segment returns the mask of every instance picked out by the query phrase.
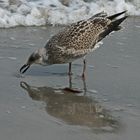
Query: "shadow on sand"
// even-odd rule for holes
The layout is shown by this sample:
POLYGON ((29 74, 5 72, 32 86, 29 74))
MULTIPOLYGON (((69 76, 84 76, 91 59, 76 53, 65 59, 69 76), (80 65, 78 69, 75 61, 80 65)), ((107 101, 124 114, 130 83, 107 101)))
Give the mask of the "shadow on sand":
POLYGON ((83 90, 73 89, 72 86, 72 80, 70 76, 69 79, 69 87, 63 88, 55 88, 46 86, 44 87, 39 87, 31 86, 25 82, 20 82, 20 86, 25 90, 32 99, 38 101, 42 101, 46 103, 46 112, 52 116, 62 120, 68 124, 72 125, 76 125, 85 126, 90 128, 94 130, 94 132, 99 133, 106 133, 104 132, 113 133, 117 133, 122 127, 122 125, 119 120, 112 116, 109 110, 104 109, 99 103, 92 98, 88 97, 86 94, 87 90, 86 86, 86 82, 87 81, 83 80, 83 90))

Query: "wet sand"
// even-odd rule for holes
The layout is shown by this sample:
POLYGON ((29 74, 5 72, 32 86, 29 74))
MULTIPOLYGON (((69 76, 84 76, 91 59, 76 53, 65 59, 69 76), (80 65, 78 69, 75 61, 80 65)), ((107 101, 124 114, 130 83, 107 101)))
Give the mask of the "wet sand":
POLYGON ((93 140, 91 139, 100 140, 139 140, 140 124, 140 73, 140 45, 139 41, 140 31, 140 18, 130 18, 122 25, 126 28, 104 39, 103 44, 98 50, 88 55, 87 59, 88 63, 86 80, 84 82, 80 77, 82 70, 82 60, 75 61, 72 67, 74 73, 70 79, 67 75, 68 65, 57 65, 46 67, 36 66, 32 66, 26 74, 22 77, 18 74, 19 69, 26 60, 26 59, 36 48, 44 46, 47 41, 50 37, 61 29, 61 27, 20 27, 9 29, 0 29, 0 100, 0 138, 3 140, 23 140, 27 139, 34 140, 56 140, 93 140), (70 86, 73 90, 69 90, 70 86))

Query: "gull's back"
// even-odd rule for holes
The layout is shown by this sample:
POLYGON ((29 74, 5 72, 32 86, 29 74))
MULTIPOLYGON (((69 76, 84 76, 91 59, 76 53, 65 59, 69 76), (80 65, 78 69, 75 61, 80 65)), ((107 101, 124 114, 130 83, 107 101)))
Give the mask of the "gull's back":
POLYGON ((45 48, 47 49, 47 52, 49 56, 48 58, 51 64, 52 63, 66 63, 71 62, 76 59, 84 56, 89 52, 91 52, 94 48, 96 43, 100 41, 111 32, 119 30, 120 28, 119 24, 127 17, 125 15, 123 18, 117 19, 115 18, 122 14, 126 12, 127 11, 123 11, 123 12, 108 17, 107 14, 106 14, 102 12, 97 14, 90 18, 86 20, 82 20, 76 23, 74 23, 70 25, 62 31, 52 37, 48 42, 45 48))

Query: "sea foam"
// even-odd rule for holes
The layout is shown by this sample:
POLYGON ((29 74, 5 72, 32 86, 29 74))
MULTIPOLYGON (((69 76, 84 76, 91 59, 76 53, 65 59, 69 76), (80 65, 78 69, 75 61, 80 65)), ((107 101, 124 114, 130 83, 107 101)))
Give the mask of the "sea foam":
POLYGON ((111 14, 125 10, 127 10, 129 15, 135 16, 139 16, 140 14, 140 1, 138 0, 0 0, 0 28, 6 28, 18 26, 39 26, 48 24, 54 24, 52 25, 59 24, 69 24, 75 22, 79 20, 88 18, 96 13, 103 11, 108 12, 106 13, 111 14))

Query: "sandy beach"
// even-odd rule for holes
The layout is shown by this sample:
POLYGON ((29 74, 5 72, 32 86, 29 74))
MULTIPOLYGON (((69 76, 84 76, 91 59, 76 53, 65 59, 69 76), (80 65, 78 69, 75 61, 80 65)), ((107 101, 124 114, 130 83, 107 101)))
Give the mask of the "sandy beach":
POLYGON ((56 27, 49 26, 39 27, 19 27, 7 29, 0 29, 0 139, 3 140, 56 140, 123 140, 139 140, 140 124, 140 53, 140 43, 139 39, 140 35, 140 18, 129 18, 123 25, 124 29, 116 33, 112 34, 103 40, 103 45, 98 49, 87 56, 87 60, 88 64, 87 69, 87 76, 85 81, 82 80, 80 76, 82 71, 82 60, 75 61, 72 67, 73 73, 71 78, 67 77, 68 65, 56 65, 45 67, 33 65, 25 75, 21 76, 19 72, 20 67, 23 65, 27 58, 36 48, 45 46, 46 43, 49 38, 63 28, 58 26, 56 27), (70 87, 81 92, 79 93, 73 93, 72 91, 66 90, 70 87))

